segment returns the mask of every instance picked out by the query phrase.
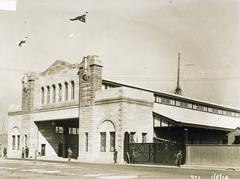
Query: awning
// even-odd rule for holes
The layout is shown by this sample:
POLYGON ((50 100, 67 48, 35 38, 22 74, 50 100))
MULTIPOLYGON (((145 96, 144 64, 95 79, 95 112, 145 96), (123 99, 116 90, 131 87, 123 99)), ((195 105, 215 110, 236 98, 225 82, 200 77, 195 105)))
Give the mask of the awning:
POLYGON ((154 103, 154 107, 153 112, 163 116, 172 120, 176 122, 186 124, 198 126, 209 126, 210 128, 229 129, 231 130, 240 127, 240 118, 232 117, 205 112, 189 109, 173 106, 160 104, 158 103, 154 103))

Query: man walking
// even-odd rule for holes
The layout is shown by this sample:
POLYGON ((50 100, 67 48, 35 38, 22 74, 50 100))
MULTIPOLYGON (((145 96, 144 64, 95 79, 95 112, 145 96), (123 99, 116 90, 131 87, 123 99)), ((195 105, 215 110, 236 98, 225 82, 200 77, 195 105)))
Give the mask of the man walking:
POLYGON ((23 146, 22 148, 22 158, 24 158, 25 154, 25 150, 23 146))
POLYGON ((3 153, 4 155, 5 160, 7 157, 7 149, 8 148, 4 147, 3 153))
POLYGON ((116 149, 114 149, 114 164, 118 163, 117 162, 117 155, 118 153, 116 149))
POLYGON ((182 163, 182 150, 179 150, 179 151, 176 156, 177 157, 176 160, 176 164, 179 168, 182 163))
POLYGON ((67 151, 68 153, 68 162, 70 162, 71 158, 73 154, 73 153, 70 147, 69 147, 67 151))

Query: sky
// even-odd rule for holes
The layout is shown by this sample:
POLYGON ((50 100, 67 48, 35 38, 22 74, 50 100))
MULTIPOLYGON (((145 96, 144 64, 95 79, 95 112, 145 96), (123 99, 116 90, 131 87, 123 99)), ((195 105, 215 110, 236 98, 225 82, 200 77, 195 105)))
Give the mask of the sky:
POLYGON ((240 21, 240 1, 236 0, 133 0, 43 0, 0 0, 0 78, 1 82, 0 105, 0 118, 6 118, 9 104, 21 104, 21 79, 25 71, 34 71, 39 72, 43 71, 57 60, 63 60, 73 63, 79 63, 84 55, 98 55, 103 63, 103 78, 149 89, 172 93, 176 86, 178 53, 181 52, 180 85, 184 96, 229 106, 240 108, 240 21), (68 20, 83 14, 87 11, 87 24, 68 20), (28 36, 26 45, 20 49, 16 43, 28 36))

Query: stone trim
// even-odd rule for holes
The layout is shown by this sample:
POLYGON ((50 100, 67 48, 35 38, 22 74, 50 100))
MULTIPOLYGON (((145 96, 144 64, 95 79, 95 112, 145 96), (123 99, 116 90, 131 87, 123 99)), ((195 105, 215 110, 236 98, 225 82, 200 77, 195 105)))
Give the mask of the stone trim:
POLYGON ((57 107, 45 108, 41 109, 37 109, 33 110, 32 114, 33 113, 44 112, 52 111, 61 110, 67 109, 78 108, 78 104, 72 104, 74 105, 63 106, 57 107))
MULTIPOLYGON (((50 111, 61 110, 67 109, 78 108, 78 104, 71 104, 73 105, 61 106, 55 107, 41 108, 33 110, 31 113, 46 112, 50 111)), ((27 114, 31 114, 29 113, 28 113, 21 111, 18 111, 14 112, 10 112, 9 111, 8 116, 13 116, 27 114)))
POLYGON ((152 102, 148 102, 144 100, 135 99, 123 97, 119 98, 114 98, 104 99, 96 101, 95 100, 95 105, 109 104, 112 103, 126 102, 127 103, 140 105, 149 106, 153 107, 153 102, 151 103, 152 102))
POLYGON ((8 116, 13 116, 25 114, 23 111, 16 111, 12 112, 8 112, 8 116))

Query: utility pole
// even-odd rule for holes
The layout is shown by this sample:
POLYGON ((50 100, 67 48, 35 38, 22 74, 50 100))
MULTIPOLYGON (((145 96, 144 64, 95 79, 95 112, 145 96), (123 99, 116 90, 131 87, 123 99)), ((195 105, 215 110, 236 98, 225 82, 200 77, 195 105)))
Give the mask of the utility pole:
POLYGON ((182 90, 179 83, 181 82, 179 82, 180 80, 180 51, 178 54, 178 68, 177 81, 177 85, 175 89, 175 94, 180 95, 182 95, 182 90))

